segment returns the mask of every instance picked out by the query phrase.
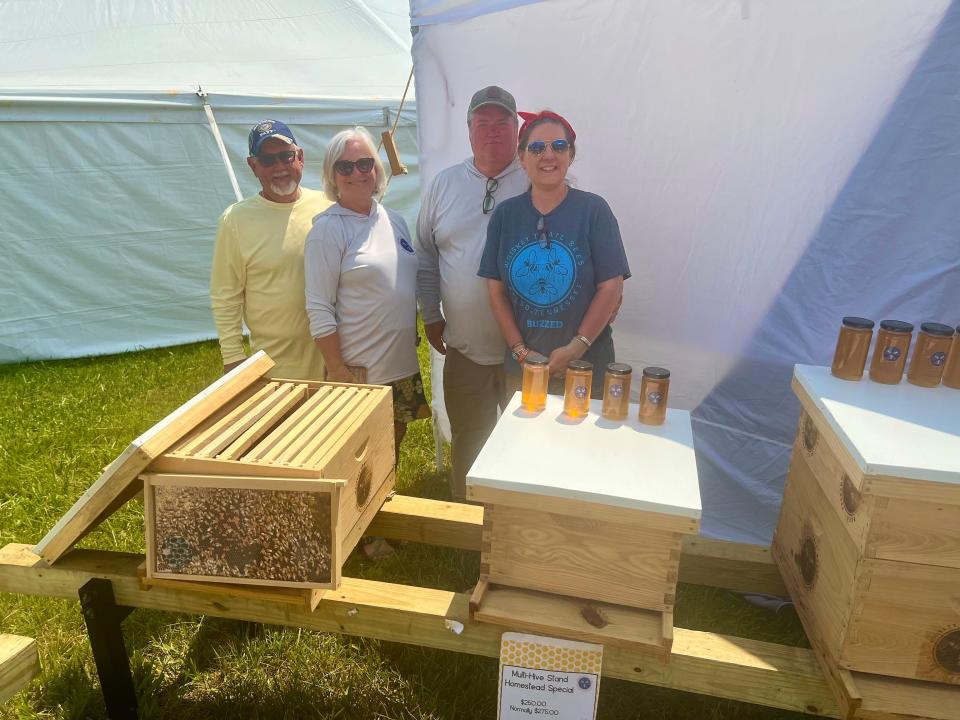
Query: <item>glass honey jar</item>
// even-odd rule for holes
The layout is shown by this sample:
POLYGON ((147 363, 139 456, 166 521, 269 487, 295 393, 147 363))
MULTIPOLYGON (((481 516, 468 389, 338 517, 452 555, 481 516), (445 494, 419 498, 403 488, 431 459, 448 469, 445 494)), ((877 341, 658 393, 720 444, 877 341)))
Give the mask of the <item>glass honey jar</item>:
POLYGON ((575 418, 588 415, 592 381, 592 363, 581 360, 575 360, 568 363, 565 379, 564 412, 569 416, 575 418))
POLYGON ((670 371, 661 367, 648 367, 643 369, 640 393, 640 402, 638 419, 641 423, 649 425, 659 425, 664 423, 666 413, 669 387, 670 371))
POLYGON ((940 384, 947 358, 951 347, 954 328, 940 323, 930 322, 921 323, 921 329, 918 336, 908 372, 908 382, 915 385, 925 387, 935 387, 940 384))
POLYGON ((914 327, 911 323, 895 320, 882 320, 880 325, 870 367, 869 376, 872 381, 884 384, 898 384, 902 378, 911 341, 914 327))
POLYGON ((843 318, 831 369, 831 373, 840 379, 856 381, 861 379, 873 333, 874 321, 865 318, 849 316, 843 318))
POLYGON ((960 389, 960 325, 957 328, 957 334, 952 340, 951 349, 944 367, 944 371, 942 380, 943 384, 951 388, 960 389))
POLYGON ((604 380, 603 398, 601 414, 605 419, 620 421, 625 420, 628 414, 630 391, 632 376, 632 369, 630 365, 619 363, 611 363, 607 365, 604 380))
POLYGON ((547 358, 528 358, 523 362, 523 371, 521 391, 521 403, 523 408, 529 412, 539 412, 545 409, 547 393, 549 382, 549 370, 547 358))

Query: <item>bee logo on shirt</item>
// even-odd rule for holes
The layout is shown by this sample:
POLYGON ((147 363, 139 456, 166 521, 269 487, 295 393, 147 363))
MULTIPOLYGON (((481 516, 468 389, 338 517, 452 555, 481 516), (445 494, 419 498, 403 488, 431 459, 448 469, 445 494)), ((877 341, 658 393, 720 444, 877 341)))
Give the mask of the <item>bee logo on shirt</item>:
POLYGON ((415 252, 413 247, 407 239, 401 237, 399 240, 399 244, 403 250, 411 254, 415 252))

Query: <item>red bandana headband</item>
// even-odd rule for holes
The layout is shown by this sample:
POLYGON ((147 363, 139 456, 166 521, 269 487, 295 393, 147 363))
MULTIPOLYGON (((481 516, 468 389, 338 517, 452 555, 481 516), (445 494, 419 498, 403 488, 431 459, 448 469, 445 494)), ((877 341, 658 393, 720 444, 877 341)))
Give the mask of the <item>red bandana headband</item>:
POLYGON ((544 110, 538 113, 532 113, 520 111, 518 114, 524 121, 517 136, 522 137, 530 125, 537 121, 545 119, 553 120, 561 124, 569 134, 571 142, 576 140, 576 134, 572 127, 566 119, 557 113, 548 110, 544 110))

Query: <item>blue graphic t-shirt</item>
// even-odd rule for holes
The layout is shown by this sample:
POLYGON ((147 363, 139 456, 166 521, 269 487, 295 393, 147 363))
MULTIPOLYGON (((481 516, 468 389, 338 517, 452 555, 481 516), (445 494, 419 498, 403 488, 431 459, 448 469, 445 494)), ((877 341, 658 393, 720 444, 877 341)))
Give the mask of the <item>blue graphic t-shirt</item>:
MULTIPOLYGON (((489 222, 486 243, 478 272, 479 276, 502 281, 506 286, 520 333, 528 347, 548 356, 553 350, 570 342, 575 336, 600 283, 618 276, 631 277, 617 221, 606 201, 598 195, 571 188, 563 202, 550 213, 543 215, 533 207, 530 191, 498 204, 489 222)), ((597 362, 612 361, 612 342, 604 343, 611 333, 606 328, 594 346, 610 345, 610 358, 596 357, 597 362)), ((599 351, 597 346, 585 359, 599 351)))

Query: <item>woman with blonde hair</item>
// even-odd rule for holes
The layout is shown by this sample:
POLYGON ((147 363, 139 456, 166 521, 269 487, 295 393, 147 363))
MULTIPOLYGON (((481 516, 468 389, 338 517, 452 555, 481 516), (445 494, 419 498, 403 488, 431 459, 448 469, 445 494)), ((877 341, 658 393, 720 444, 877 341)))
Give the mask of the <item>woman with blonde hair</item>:
POLYGON ((370 133, 361 126, 339 132, 329 143, 323 163, 323 190, 334 204, 315 218, 304 250, 306 302, 311 334, 324 358, 328 380, 339 382, 382 384, 393 388, 395 432, 397 453, 408 422, 431 416, 423 391, 416 350, 417 338, 415 288, 418 263, 410 233, 402 216, 378 203, 386 187, 385 171, 370 133))

